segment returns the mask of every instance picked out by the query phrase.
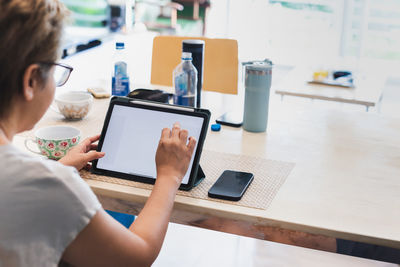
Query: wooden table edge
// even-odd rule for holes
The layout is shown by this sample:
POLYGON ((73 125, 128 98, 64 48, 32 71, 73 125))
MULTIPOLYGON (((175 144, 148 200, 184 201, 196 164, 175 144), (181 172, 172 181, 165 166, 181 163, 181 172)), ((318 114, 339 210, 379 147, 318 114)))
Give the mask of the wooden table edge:
POLYGON ((275 90, 275 93, 280 95, 282 96, 286 95, 291 96, 303 97, 312 99, 316 99, 329 101, 345 103, 363 105, 369 107, 374 107, 376 103, 372 102, 359 100, 342 98, 338 97, 330 97, 313 95, 301 93, 296 93, 280 90, 275 90))
MULTIPOLYGON (((355 241, 368 243, 400 249, 400 242, 385 238, 380 238, 362 235, 361 234, 345 232, 337 230, 290 222, 273 218, 262 217, 259 215, 248 216, 239 211, 253 210, 257 213, 266 211, 254 208, 235 206, 235 211, 226 209, 230 207, 230 204, 220 203, 216 204, 208 200, 200 199, 177 195, 175 201, 174 210, 171 218, 171 222, 187 225, 208 228, 205 221, 210 218, 218 218, 219 222, 223 222, 233 226, 241 235, 264 240, 268 240, 263 232, 267 228, 278 228, 301 232, 314 235, 318 235, 355 241), (204 204, 201 208, 197 205, 200 200, 204 204), (207 205, 207 212, 204 212, 204 205, 207 205)), ((147 199, 150 194, 151 190, 133 187, 124 185, 112 184, 106 182, 84 179, 89 185, 99 199, 105 209, 137 215, 143 207, 147 199), (111 189, 110 184, 114 188, 119 190, 111 189)), ((240 234, 236 231, 222 229, 217 229, 220 231, 233 234, 240 234)))

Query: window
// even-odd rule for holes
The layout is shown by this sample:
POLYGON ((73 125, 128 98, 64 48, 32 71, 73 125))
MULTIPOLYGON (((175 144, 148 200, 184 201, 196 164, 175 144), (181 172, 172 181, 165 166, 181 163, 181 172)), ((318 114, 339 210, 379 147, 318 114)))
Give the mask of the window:
POLYGON ((257 0, 225 0, 225 5, 218 1, 218 5, 213 3, 213 7, 221 7, 219 23, 226 21, 225 36, 239 40, 239 56, 241 60, 271 58, 276 63, 293 65, 302 64, 320 64, 336 62, 342 60, 350 62, 372 60, 384 61, 386 66, 400 65, 400 0, 394 0, 257 0))
POLYGON ((351 0, 346 2, 346 6, 347 12, 344 19, 345 22, 343 44, 343 56, 354 56, 360 58, 364 57, 387 60, 400 60, 400 1, 396 0, 351 0))
POLYGON ((78 26, 95 27, 104 27, 108 18, 107 15, 107 5, 106 0, 61 0, 68 8, 72 13, 72 17, 74 24, 78 26))
POLYGON ((342 4, 342 0, 336 1, 323 0, 315 1, 304 1, 250 0, 246 1, 236 0, 228 0, 229 11, 228 14, 228 37, 237 39, 239 42, 239 48, 240 58, 245 60, 250 59, 261 59, 267 57, 271 58, 276 62, 283 64, 290 64, 308 61, 323 61, 328 58, 337 56, 340 51, 340 32, 342 24, 340 18, 343 9, 342 4))

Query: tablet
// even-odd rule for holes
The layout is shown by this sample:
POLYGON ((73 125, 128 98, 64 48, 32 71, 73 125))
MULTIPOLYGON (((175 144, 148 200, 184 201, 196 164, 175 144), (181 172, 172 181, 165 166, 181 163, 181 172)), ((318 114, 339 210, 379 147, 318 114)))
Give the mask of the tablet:
POLYGON ((94 161, 92 170, 94 173, 136 181, 154 184, 156 179, 156 174, 155 155, 161 135, 162 128, 171 128, 175 122, 179 122, 182 129, 188 130, 190 136, 195 137, 197 141, 195 149, 187 172, 183 178, 180 189, 189 190, 195 185, 199 168, 199 162, 203 144, 207 131, 209 122, 210 114, 208 110, 177 106, 123 97, 114 97, 111 101, 105 120, 97 150, 105 153, 104 157, 94 161))

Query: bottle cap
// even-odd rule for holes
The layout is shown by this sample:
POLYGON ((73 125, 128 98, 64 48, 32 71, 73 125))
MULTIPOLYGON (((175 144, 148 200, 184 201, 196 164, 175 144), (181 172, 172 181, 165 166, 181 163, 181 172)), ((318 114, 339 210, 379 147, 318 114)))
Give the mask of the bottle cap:
POLYGON ((211 126, 211 130, 214 131, 220 131, 221 129, 221 125, 217 123, 216 124, 212 124, 211 126))
POLYGON ((184 60, 192 60, 192 53, 188 52, 182 52, 182 56, 181 59, 184 60))
POLYGON ((124 49, 125 47, 125 46, 124 42, 116 42, 116 49, 124 49))

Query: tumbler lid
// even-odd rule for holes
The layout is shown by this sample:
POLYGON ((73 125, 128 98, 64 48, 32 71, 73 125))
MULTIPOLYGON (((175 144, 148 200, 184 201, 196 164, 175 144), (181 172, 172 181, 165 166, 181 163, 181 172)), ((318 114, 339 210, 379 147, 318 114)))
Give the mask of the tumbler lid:
POLYGON ((182 43, 184 47, 188 47, 199 48, 203 47, 205 43, 203 40, 193 39, 186 39, 188 40, 183 40, 182 43))
POLYGON ((264 71, 272 69, 273 63, 268 59, 266 59, 262 61, 253 61, 243 62, 242 65, 246 67, 246 71, 264 71))

